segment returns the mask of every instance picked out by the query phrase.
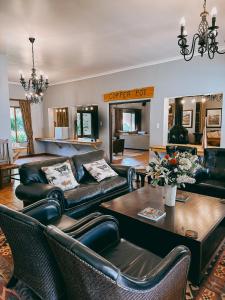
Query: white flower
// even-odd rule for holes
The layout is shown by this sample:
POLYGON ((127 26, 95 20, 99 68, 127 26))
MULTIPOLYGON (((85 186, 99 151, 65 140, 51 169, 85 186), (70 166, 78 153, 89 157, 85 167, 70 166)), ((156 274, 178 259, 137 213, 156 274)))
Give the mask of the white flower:
POLYGON ((193 178, 189 176, 185 175, 180 175, 182 176, 178 176, 177 179, 177 183, 180 184, 185 183, 194 184, 196 180, 193 178))

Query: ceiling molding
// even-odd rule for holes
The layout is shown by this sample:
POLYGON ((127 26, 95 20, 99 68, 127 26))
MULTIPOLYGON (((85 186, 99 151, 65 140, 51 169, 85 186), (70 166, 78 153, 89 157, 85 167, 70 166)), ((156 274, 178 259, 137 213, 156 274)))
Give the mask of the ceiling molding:
MULTIPOLYGON (((147 62, 142 64, 132 65, 134 66, 129 66, 122 68, 115 69, 108 71, 94 74, 82 77, 73 78, 66 80, 60 81, 53 83, 49 84, 49 86, 52 86, 64 84, 81 81, 94 78, 105 76, 127 71, 132 70, 143 68, 156 65, 167 63, 175 61, 178 61, 183 59, 183 57, 184 56, 181 55, 177 56, 165 59, 147 62)), ((14 85, 22 85, 18 82, 16 82, 10 81, 7 83, 14 85)), ((220 52, 221 51, 225 50, 225 46, 223 46, 219 47, 220 52)), ((198 53, 193 56, 200 56, 200 54, 198 53)))
POLYGON ((127 71, 137 69, 155 65, 166 63, 183 59, 183 57, 179 55, 180 56, 173 57, 171 58, 154 61, 146 62, 148 63, 139 64, 122 68, 120 68, 104 72, 100 73, 98 73, 82 77, 74 78, 62 81, 56 82, 49 85, 52 86, 63 84, 90 79, 98 77, 100 77, 113 74, 127 71))

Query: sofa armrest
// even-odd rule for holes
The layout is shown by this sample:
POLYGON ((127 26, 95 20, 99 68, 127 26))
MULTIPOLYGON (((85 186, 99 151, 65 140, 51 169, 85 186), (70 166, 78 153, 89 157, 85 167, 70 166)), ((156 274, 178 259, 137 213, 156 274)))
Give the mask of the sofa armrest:
POLYGON ((48 198, 57 199, 62 205, 62 200, 64 199, 64 195, 62 190, 58 187, 52 185, 41 183, 31 183, 33 184, 25 185, 21 184, 17 187, 15 192, 17 197, 21 200, 22 200, 29 203, 33 203, 37 201, 43 199, 48 198))
POLYGON ((45 225, 49 224, 52 221, 61 217, 62 213, 62 209, 58 201, 53 199, 44 199, 36 202, 26 207, 20 211, 20 212, 30 216, 34 218, 40 222, 41 223, 45 225))
POLYGON ((210 176, 209 170, 208 168, 204 168, 202 167, 198 169, 195 174, 196 183, 198 183, 205 179, 208 179, 210 176))
POLYGON ((92 220, 76 230, 75 232, 70 232, 70 236, 78 240, 89 248, 98 253, 100 253, 111 246, 116 244, 119 242, 120 238, 118 225, 118 221, 114 217, 107 215, 102 215, 92 220))
POLYGON ((135 169, 133 167, 127 166, 123 166, 119 165, 111 164, 111 168, 120 176, 128 178, 127 179, 127 181, 130 191, 132 191, 134 190, 133 185, 133 181, 135 173, 135 169))
MULTIPOLYGON (((156 268, 152 269, 143 279, 144 280, 139 279, 137 280, 128 276, 121 274, 118 279, 118 283, 119 283, 126 287, 141 291, 147 291, 155 286, 160 285, 169 287, 170 284, 172 284, 171 288, 175 288, 174 295, 176 295, 176 299, 184 299, 188 274, 191 256, 190 252, 188 248, 184 246, 177 246, 158 264, 156 268), (174 283, 171 283, 171 276, 173 279, 174 283)), ((172 295, 167 299, 174 299, 172 295)))

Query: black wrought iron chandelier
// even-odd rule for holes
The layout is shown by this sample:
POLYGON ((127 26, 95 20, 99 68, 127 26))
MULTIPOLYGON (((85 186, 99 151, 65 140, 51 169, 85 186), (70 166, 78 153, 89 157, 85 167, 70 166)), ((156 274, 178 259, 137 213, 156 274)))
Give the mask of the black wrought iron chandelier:
POLYGON ((180 52, 183 56, 186 61, 190 61, 193 57, 195 53, 196 47, 199 54, 203 57, 204 54, 207 53, 209 58, 213 59, 216 53, 221 54, 225 54, 225 52, 219 50, 217 39, 219 27, 216 24, 217 9, 214 7, 211 12, 212 23, 210 27, 207 18, 209 14, 206 8, 206 0, 204 0, 203 9, 204 9, 200 16, 202 20, 201 21, 198 29, 198 33, 194 34, 191 47, 187 43, 187 33, 185 29, 185 18, 183 17, 180 22, 181 28, 181 32, 178 38, 178 44, 181 48, 180 52))
POLYGON ((48 77, 43 75, 43 74, 38 75, 35 67, 34 60, 34 52, 33 45, 35 41, 35 38, 31 37, 29 39, 32 45, 32 70, 31 75, 27 83, 22 73, 20 75, 20 82, 24 89, 26 93, 25 95, 27 100, 31 102, 32 103, 39 103, 43 101, 43 96, 44 92, 48 87, 49 84, 48 77))

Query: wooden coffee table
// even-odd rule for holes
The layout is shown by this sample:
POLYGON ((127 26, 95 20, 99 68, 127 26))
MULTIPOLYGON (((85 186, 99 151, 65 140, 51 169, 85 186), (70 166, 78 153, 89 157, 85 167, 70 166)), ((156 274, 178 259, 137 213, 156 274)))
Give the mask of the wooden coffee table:
POLYGON ((220 201, 220 199, 192 193, 184 192, 189 196, 189 200, 185 203, 176 202, 176 206, 171 208, 164 205, 164 187, 154 188, 148 184, 147 186, 108 202, 101 204, 101 211, 107 214, 113 215, 118 219, 120 224, 121 236, 163 257, 177 245, 185 245, 191 250, 192 256, 189 277, 194 284, 198 284, 201 280, 205 270, 213 255, 225 236, 225 203, 220 201), (148 206, 160 209, 166 212, 166 217, 157 222, 153 222, 137 215, 140 211, 148 206), (197 232, 197 239, 186 237, 187 230, 191 230, 197 232))

